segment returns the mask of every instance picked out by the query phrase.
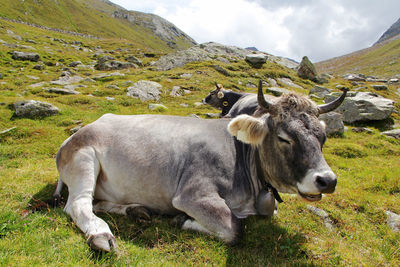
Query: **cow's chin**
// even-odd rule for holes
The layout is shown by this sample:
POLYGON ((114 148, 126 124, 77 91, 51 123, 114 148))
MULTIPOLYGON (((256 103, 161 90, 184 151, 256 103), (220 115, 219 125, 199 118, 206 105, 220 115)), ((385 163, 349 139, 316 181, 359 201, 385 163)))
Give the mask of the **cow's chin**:
POLYGON ((313 202, 318 201, 320 201, 322 199, 322 195, 321 193, 319 194, 306 194, 299 191, 298 190, 298 195, 303 199, 307 201, 313 202))

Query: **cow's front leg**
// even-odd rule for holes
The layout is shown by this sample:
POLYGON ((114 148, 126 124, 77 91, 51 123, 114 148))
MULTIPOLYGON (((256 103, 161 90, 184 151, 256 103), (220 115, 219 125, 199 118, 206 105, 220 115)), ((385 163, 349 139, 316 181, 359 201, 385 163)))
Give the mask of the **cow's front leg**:
POLYGON ((241 232, 240 220, 235 216, 222 198, 216 193, 209 194, 199 197, 194 197, 192 190, 185 190, 184 192, 174 197, 172 203, 174 207, 184 212, 191 217, 185 220, 182 225, 182 229, 188 229, 202 232, 219 237, 219 238, 228 243, 235 243, 238 239, 241 232))

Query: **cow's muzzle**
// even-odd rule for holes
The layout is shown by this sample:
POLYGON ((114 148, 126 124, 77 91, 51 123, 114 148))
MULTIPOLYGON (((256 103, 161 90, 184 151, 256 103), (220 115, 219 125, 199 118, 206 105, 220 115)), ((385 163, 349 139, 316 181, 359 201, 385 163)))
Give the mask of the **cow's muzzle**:
POLYGON ((315 174, 315 184, 320 193, 332 193, 336 190, 335 189, 337 182, 336 175, 331 171, 325 171, 327 172, 319 173, 315 174))

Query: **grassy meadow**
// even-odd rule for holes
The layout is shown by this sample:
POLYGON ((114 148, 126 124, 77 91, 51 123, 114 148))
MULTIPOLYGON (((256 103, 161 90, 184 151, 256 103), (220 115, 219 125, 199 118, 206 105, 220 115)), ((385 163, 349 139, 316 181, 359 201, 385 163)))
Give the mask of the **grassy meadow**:
MULTIPOLYGON (((250 217, 244 220, 244 238, 237 246, 229 246, 208 235, 180 230, 171 225, 171 217, 154 216, 151 223, 139 223, 122 216, 111 214, 98 214, 108 223, 117 239, 118 252, 107 254, 94 252, 87 245, 84 235, 63 211, 63 207, 53 208, 47 204, 55 188, 58 177, 55 161, 55 156, 60 145, 71 133, 72 128, 92 122, 105 113, 128 114, 168 114, 186 116, 193 114, 206 118, 205 114, 220 112, 207 105, 196 106, 214 87, 214 82, 222 83, 225 88, 255 93, 255 88, 245 87, 247 83, 257 84, 258 79, 288 77, 305 89, 288 88, 306 94, 315 84, 299 78, 295 72, 268 61, 261 69, 254 69, 242 60, 228 64, 214 61, 193 63, 170 71, 155 71, 148 65, 164 52, 157 53, 155 58, 147 58, 142 55, 148 52, 143 44, 121 39, 87 39, 43 30, 0 20, 0 39, 7 43, 32 46, 46 64, 43 70, 33 70, 34 62, 12 60, 8 52, 21 49, 0 45, 0 72, 4 76, 0 80, 0 266, 182 266, 188 265, 239 266, 400 266, 400 233, 391 231, 386 224, 386 210, 400 214, 400 140, 391 139, 379 134, 388 124, 399 123, 400 117, 396 113, 385 123, 360 125, 371 128, 373 133, 355 133, 350 130, 358 125, 350 125, 343 137, 329 137, 324 150, 325 158, 339 178, 336 192, 311 205, 326 210, 335 226, 331 230, 325 227, 323 220, 308 210, 308 203, 295 196, 282 194, 284 203, 279 205, 278 215, 270 220, 260 217, 250 217), (113 76, 97 81, 81 81, 80 95, 60 95, 46 92, 42 87, 31 88, 29 85, 43 81, 47 83, 58 78, 63 68, 73 61, 80 60, 85 65, 94 64, 93 54, 97 46, 113 52, 112 56, 119 60, 130 54, 141 59, 146 67, 118 71, 125 76, 113 76), (142 79, 156 81, 164 87, 160 102, 169 108, 164 112, 148 110, 148 104, 125 95, 129 85, 142 79), (17 101, 29 99, 48 102, 60 108, 60 115, 39 119, 15 118, 9 105, 17 101), (168 95, 175 84, 192 92, 181 97, 173 97, 168 95), (211 66, 217 64, 226 69, 230 76, 223 76, 211 66), (77 50, 69 44, 74 41, 81 41, 83 50, 77 50), (23 41, 17 40, 7 33, 8 29, 21 36, 23 41), (52 40, 48 37, 63 39, 65 43, 52 40), (190 79, 180 75, 191 73, 190 79), (116 84, 120 89, 106 87, 116 84)), ((100 72, 87 67, 69 68, 72 72, 83 77, 92 77, 100 72)), ((394 93, 398 86, 392 85, 383 95, 395 100, 398 111, 400 97, 394 93)), ((334 78, 326 86, 333 89, 339 83, 351 87, 351 83, 334 78)), ((47 84, 43 87, 59 87, 47 84)))

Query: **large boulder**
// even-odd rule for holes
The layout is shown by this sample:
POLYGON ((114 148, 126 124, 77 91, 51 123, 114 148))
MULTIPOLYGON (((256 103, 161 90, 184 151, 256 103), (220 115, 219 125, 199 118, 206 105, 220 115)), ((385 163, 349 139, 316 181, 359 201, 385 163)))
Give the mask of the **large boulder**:
POLYGON ((256 53, 258 54, 252 54, 246 55, 245 60, 251 65, 258 68, 262 66, 267 60, 267 55, 260 53, 256 53))
POLYGON ((40 118, 55 115, 59 113, 59 109, 56 107, 48 103, 34 100, 23 100, 25 101, 20 101, 13 104, 15 112, 14 115, 16 117, 37 118, 40 118))
POLYGON ((128 88, 127 96, 138 98, 143 102, 146 101, 158 101, 160 98, 161 91, 162 87, 159 83, 151 81, 141 80, 131 86, 131 87, 128 88))
POLYGON ((24 52, 14 51, 11 54, 13 59, 16 60, 20 60, 36 62, 40 60, 40 58, 39 54, 35 53, 24 52))
POLYGON ((335 135, 342 135, 344 132, 344 125, 342 120, 342 116, 340 113, 334 112, 327 112, 329 113, 320 114, 319 119, 325 122, 326 128, 326 133, 328 136, 335 135))
MULTIPOLYGON (((394 101, 380 96, 376 94, 368 92, 349 92, 348 95, 343 102, 335 111, 343 114, 343 121, 347 123, 351 123, 361 121, 366 121, 383 120, 388 118, 392 113, 394 109, 394 101)), ((340 94, 336 93, 332 93, 325 97, 325 102, 328 103, 332 101, 337 98, 340 94)))
POLYGON ((314 95, 320 98, 324 98, 327 95, 331 93, 331 90, 325 87, 319 86, 314 86, 310 91, 309 93, 310 95, 314 95))
POLYGON ((115 60, 113 57, 109 56, 104 56, 99 58, 97 63, 94 67, 98 70, 119 70, 129 68, 137 68, 139 67, 135 64, 130 62, 123 62, 115 60))
POLYGON ((392 130, 387 131, 380 133, 382 134, 396 139, 400 139, 400 129, 394 129, 392 130))
POLYGON ((308 79, 314 81, 318 80, 317 79, 317 72, 315 67, 308 58, 307 56, 304 56, 300 64, 297 69, 297 72, 298 76, 304 79, 308 79))

